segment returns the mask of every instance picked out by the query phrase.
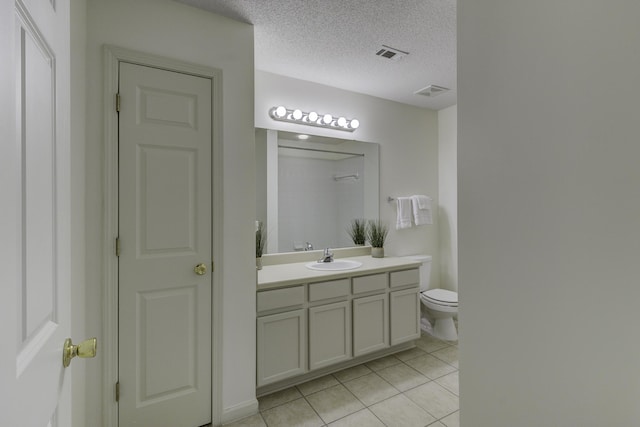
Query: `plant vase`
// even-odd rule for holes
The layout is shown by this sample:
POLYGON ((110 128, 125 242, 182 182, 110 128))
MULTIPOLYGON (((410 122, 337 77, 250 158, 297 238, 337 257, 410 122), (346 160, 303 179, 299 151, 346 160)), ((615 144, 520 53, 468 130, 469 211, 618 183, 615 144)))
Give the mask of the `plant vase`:
POLYGON ((261 270, 262 268, 262 258, 260 257, 256 257, 256 268, 257 270, 261 270))
POLYGON ((384 247, 372 247, 371 250, 371 256, 374 258, 384 258, 384 247))

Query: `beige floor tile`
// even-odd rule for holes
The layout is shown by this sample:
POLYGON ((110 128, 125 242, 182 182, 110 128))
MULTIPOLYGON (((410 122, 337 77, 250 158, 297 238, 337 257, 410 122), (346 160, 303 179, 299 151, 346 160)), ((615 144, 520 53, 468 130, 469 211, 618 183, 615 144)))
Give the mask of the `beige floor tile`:
POLYGON ((362 410, 329 424, 330 427, 386 427, 372 412, 367 409, 362 410))
POLYGON ((321 427, 324 423, 309 404, 304 398, 298 399, 265 411, 261 413, 268 427, 283 427, 287 426, 306 427, 321 427))
POLYGON ((340 382, 345 382, 359 377, 371 373, 371 369, 363 364, 350 368, 348 368, 333 374, 340 382))
POLYGON ((434 417, 426 412, 404 395, 400 394, 373 405, 369 408, 387 427, 424 427, 436 421, 434 417))
POLYGON ((441 360, 457 368, 459 367, 458 358, 458 350, 457 346, 451 346, 446 348, 436 351, 431 354, 441 360))
POLYGON ((417 347, 428 353, 444 348, 448 347, 450 344, 444 341, 438 339, 430 335, 423 333, 420 339, 416 340, 416 347, 417 347))
POLYGON ((344 386, 356 396, 364 405, 368 406, 386 399, 399 393, 399 391, 375 373, 372 373, 344 383, 344 386))
POLYGON ((436 379, 435 381, 442 386, 453 393, 459 396, 459 373, 460 372, 456 371, 436 379))
POLYGON ((459 411, 456 412, 440 420, 446 427, 460 427, 460 415, 459 411))
POLYGON ((294 387, 292 387, 287 389, 264 396, 258 399, 259 403, 259 411, 263 411, 302 397, 301 393, 294 387))
POLYGON ((415 370, 403 363, 396 365, 381 370, 376 373, 397 389, 403 392, 429 381, 429 379, 415 370))
POLYGON ((313 408, 320 416, 325 423, 329 423, 337 420, 360 410, 364 408, 363 404, 350 392, 341 384, 329 388, 310 395, 306 397, 313 408))
POLYGON ((430 382, 405 392, 404 394, 423 409, 438 419, 442 418, 451 414, 459 409, 459 397, 450 392, 435 382, 430 382))
POLYGON ((244 418, 240 420, 233 422, 229 424, 224 424, 225 427, 266 427, 266 424, 260 414, 257 414, 252 416, 244 418))
POLYGON ((366 366, 375 372, 388 367, 401 363, 401 361, 391 354, 390 356, 383 357, 366 363, 366 366))
POLYGON ((330 387, 339 384, 337 379, 331 375, 327 375, 304 383, 297 386, 298 390, 305 396, 313 393, 330 387))
POLYGON ((456 368, 448 364, 433 356, 426 354, 426 355, 406 361, 407 364, 431 379, 435 379, 456 371, 456 368))
POLYGON ((423 350, 417 347, 408 350, 393 354, 398 359, 402 361, 406 361, 426 354, 423 350))

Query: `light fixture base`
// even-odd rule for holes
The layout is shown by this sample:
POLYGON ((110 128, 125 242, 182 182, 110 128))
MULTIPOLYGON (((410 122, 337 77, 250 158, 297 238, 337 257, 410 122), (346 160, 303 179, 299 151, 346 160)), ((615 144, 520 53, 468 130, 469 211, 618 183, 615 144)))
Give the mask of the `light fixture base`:
POLYGON ((305 112, 299 109, 289 109, 283 106, 275 106, 269 110, 269 115, 273 120, 311 126, 349 132, 353 132, 361 125, 358 119, 348 119, 342 116, 334 116, 330 114, 319 114, 315 111, 305 112))

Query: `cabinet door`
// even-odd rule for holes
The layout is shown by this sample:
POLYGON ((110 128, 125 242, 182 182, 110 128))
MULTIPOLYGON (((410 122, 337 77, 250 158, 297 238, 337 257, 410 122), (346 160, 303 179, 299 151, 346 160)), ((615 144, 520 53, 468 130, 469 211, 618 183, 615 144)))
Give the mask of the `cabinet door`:
POLYGON ((390 293, 390 313, 391 335, 391 345, 394 345, 420 338, 420 328, 419 324, 420 308, 419 290, 415 288, 390 293))
POLYGON ((353 349, 354 357, 385 348, 389 346, 388 296, 384 293, 367 297, 353 299, 353 349))
POLYGON ((351 313, 349 301, 335 303, 309 308, 309 369, 312 370, 336 363, 351 358, 351 313))
POLYGON ((268 316, 257 317, 257 387, 277 381, 306 372, 306 310, 302 309, 268 316))

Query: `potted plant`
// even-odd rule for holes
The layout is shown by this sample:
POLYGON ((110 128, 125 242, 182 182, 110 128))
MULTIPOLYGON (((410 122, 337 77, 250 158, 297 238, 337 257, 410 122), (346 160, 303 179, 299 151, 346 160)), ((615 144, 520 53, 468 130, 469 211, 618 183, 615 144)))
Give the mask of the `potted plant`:
POLYGON ((267 238, 266 231, 264 225, 261 221, 257 221, 256 224, 256 267, 258 270, 262 269, 262 260, 261 258, 263 254, 267 238))
POLYGON ((347 231, 352 240, 354 244, 358 246, 362 246, 365 244, 366 236, 366 221, 363 219, 353 219, 350 223, 347 231))
POLYGON ((369 220, 367 226, 367 237, 372 247, 371 253, 372 257, 379 258, 384 258, 384 245, 388 232, 388 226, 380 220, 369 220))

